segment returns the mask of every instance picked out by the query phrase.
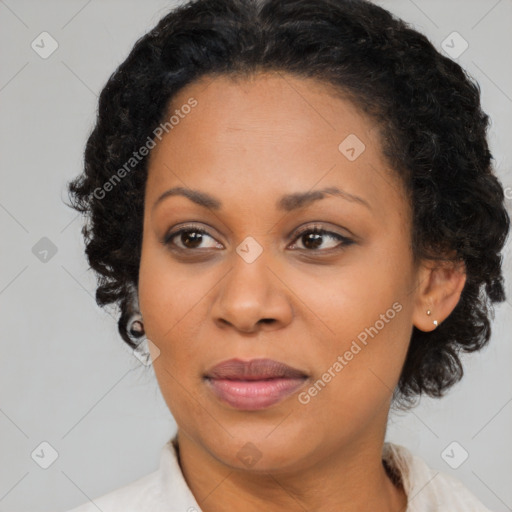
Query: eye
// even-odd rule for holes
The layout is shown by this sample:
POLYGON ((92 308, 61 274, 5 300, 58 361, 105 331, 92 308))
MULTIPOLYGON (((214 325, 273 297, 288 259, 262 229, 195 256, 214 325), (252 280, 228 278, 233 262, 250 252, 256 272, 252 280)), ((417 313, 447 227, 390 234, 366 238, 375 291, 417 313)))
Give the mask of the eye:
MULTIPOLYGON (((331 249, 341 249, 354 243, 354 241, 349 238, 338 233, 327 230, 317 226, 308 227, 300 231, 294 240, 294 241, 301 240, 305 250, 316 251, 320 249, 327 252, 331 249), (330 240, 326 247, 324 242, 330 240)), ((303 249, 300 246, 299 249, 303 249)))
MULTIPOLYGON (((309 226, 299 232, 295 237, 294 242, 301 241, 303 247, 297 247, 296 243, 292 244, 292 248, 296 248, 310 252, 327 252, 333 249, 341 249, 354 243, 354 241, 347 237, 335 232, 327 230, 317 226, 309 226)), ((183 251, 216 248, 221 249, 224 247, 217 242, 206 230, 200 227, 188 225, 169 233, 163 241, 164 244, 183 251), (201 244, 206 243, 209 238, 212 242, 208 245, 202 247, 201 244)))
POLYGON ((168 234, 165 238, 163 242, 165 245, 174 246, 182 250, 204 249, 215 248, 215 246, 221 246, 218 248, 222 248, 221 245, 214 241, 213 237, 210 236, 207 231, 199 227, 193 226, 186 226, 168 234), (209 246, 205 246, 201 247, 201 243, 205 241, 207 237, 215 242, 209 246), (177 238, 178 244, 173 240, 177 238))

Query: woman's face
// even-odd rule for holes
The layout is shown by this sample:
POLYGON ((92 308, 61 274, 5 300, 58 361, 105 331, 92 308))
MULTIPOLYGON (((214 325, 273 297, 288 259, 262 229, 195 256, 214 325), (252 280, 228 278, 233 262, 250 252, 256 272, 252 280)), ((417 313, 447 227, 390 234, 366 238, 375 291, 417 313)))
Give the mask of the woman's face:
POLYGON ((254 469, 267 470, 305 467, 343 447, 357 448, 370 440, 382 442, 392 391, 398 381, 412 330, 418 275, 410 250, 410 211, 403 189, 381 153, 377 129, 371 120, 361 115, 349 102, 330 95, 327 88, 316 81, 277 74, 260 74, 256 78, 235 82, 226 77, 207 78, 183 88, 173 102, 174 118, 151 153, 146 187, 142 252, 139 281, 139 301, 147 337, 161 351, 153 364, 161 390, 181 432, 216 459, 232 467, 248 468, 247 455, 258 461, 254 469), (272 359, 298 370, 288 373, 271 366, 244 368, 243 363, 255 359, 272 359), (228 363, 217 372, 212 370, 217 364, 234 359, 242 364, 228 363), (161 197, 176 186, 179 190, 161 197))

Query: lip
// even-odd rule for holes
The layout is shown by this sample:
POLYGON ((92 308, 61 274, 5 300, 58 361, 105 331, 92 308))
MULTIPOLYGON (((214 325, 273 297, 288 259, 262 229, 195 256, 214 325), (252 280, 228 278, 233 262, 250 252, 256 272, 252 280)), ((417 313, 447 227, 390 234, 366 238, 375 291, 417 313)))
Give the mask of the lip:
POLYGON ((224 361, 208 370, 204 376, 205 383, 217 398, 235 408, 242 410, 257 410, 269 407, 285 399, 301 387, 308 378, 307 374, 303 371, 275 360, 262 358, 245 361, 238 359, 232 359, 224 361))

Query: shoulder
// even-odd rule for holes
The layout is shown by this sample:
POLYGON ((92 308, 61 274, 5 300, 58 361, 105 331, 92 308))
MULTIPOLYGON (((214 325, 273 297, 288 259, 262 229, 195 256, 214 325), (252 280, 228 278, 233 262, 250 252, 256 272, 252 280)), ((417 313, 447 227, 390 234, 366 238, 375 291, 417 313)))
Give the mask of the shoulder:
POLYGON ((408 497, 408 505, 407 512, 491 512, 459 480, 441 471, 431 468, 419 457, 412 454, 408 449, 403 446, 391 443, 385 443, 383 450, 383 459, 395 469, 400 475, 405 492, 408 497))
POLYGON ((198 512, 200 508, 187 485, 180 467, 175 445, 175 439, 170 439, 161 450, 160 463, 159 469, 141 478, 110 492, 72 509, 66 512, 127 512, 198 512))
POLYGON ((159 493, 159 486, 158 471, 155 472, 92 500, 66 512, 98 512, 99 509, 103 512, 127 512, 145 510, 151 510, 148 506, 159 493))

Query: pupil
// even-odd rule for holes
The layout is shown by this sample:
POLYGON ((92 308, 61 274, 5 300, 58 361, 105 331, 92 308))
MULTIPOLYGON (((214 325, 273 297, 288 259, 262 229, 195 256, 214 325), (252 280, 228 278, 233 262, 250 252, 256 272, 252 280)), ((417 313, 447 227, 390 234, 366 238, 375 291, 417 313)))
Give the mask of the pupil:
POLYGON ((194 240, 199 243, 196 244, 200 246, 202 235, 203 234, 191 231, 190 232, 186 232, 182 234, 182 243, 187 247, 196 247, 194 244, 194 240), (191 239, 193 239, 192 243, 189 243, 184 240, 191 239))
POLYGON ((314 233, 304 235, 307 241, 308 240, 312 240, 313 242, 311 245, 308 241, 308 243, 304 243, 304 246, 310 248, 316 248, 320 246, 321 246, 321 240, 323 235, 322 234, 314 233), (320 243, 315 243, 318 242, 320 243))

